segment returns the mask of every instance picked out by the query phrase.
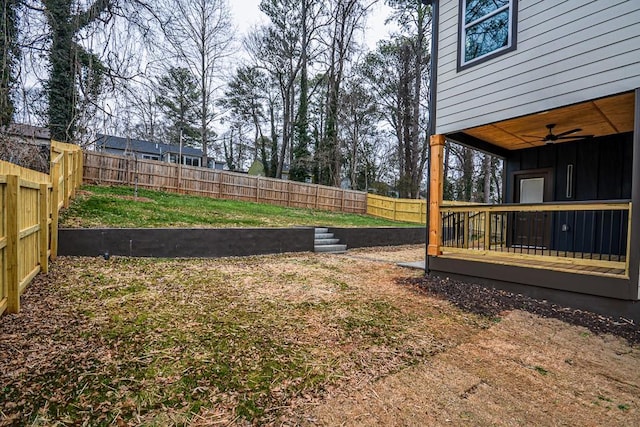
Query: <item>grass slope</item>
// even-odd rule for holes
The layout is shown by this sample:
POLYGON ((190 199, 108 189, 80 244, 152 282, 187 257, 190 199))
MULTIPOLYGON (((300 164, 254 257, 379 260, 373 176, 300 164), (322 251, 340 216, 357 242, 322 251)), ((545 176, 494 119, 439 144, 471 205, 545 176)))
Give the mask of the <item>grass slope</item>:
POLYGON ((123 228, 194 227, 266 227, 321 226, 363 227, 386 226, 416 226, 416 224, 396 222, 370 216, 340 213, 308 209, 290 208, 271 205, 174 194, 140 189, 136 198, 132 187, 111 187, 85 186, 69 208, 62 214, 60 226, 78 228, 116 227, 123 228))

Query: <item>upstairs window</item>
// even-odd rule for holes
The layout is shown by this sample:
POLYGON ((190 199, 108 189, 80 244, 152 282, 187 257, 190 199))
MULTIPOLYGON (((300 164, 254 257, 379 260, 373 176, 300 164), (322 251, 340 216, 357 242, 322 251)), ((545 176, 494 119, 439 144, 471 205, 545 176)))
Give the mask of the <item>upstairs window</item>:
POLYGON ((459 26, 460 30, 459 51, 459 70, 495 57, 515 49, 516 45, 517 0, 460 0, 460 21, 459 26))

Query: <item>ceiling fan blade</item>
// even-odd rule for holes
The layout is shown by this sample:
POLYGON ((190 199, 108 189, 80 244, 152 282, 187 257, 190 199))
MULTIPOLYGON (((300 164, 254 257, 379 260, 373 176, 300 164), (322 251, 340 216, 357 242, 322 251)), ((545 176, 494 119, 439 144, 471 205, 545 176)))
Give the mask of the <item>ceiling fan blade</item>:
POLYGON ((574 136, 566 136, 556 138, 565 140, 570 139, 583 139, 592 138, 595 136, 593 135, 576 135, 574 136))
POLYGON ((530 138, 534 138, 539 139, 541 140, 545 138, 540 136, 526 135, 521 135, 521 137, 530 138))
POLYGON ((582 129, 581 128, 578 128, 571 130, 554 135, 557 137, 561 137, 575 133, 582 131, 582 129))

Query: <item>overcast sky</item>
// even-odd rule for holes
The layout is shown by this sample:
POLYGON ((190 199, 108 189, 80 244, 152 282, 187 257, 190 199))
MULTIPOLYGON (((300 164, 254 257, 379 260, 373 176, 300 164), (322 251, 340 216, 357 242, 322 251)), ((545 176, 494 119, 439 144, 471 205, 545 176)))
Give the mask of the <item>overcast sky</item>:
MULTIPOLYGON (((260 0, 229 0, 233 17, 240 33, 243 35, 259 24, 267 22, 267 18, 259 9, 260 0)), ((390 8, 385 5, 383 1, 379 1, 376 5, 373 6, 372 12, 369 16, 367 22, 367 29, 365 35, 366 41, 369 49, 374 49, 377 41, 382 38, 386 38, 390 27, 385 26, 384 22, 390 13, 390 8)))

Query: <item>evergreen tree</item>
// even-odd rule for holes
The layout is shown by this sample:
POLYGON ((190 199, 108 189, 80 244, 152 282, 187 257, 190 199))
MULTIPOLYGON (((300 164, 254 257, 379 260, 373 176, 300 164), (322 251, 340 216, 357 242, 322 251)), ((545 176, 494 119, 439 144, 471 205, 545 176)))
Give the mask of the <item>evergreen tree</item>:
POLYGON ((45 87, 47 92, 49 124, 52 138, 57 140, 70 142, 74 139, 78 114, 78 84, 81 80, 89 92, 95 95, 99 92, 105 68, 96 55, 88 51, 77 43, 76 37, 81 31, 100 19, 104 21, 108 20, 111 9, 116 5, 116 0, 94 0, 86 9, 76 12, 77 8, 76 2, 72 0, 42 0, 45 10, 45 14, 50 30, 51 46, 49 52, 50 75, 45 87))
POLYGON ((197 109, 200 99, 200 92, 196 81, 189 69, 180 67, 173 67, 168 70, 167 74, 160 78, 158 84, 158 103, 164 113, 168 123, 167 124, 170 142, 174 144, 179 144, 182 136, 182 143, 185 145, 196 145, 199 141, 199 133, 197 125, 197 109))
POLYGON ((14 110, 13 100, 11 94, 12 87, 15 81, 15 73, 14 68, 19 58, 20 52, 17 42, 18 25, 17 20, 17 11, 19 4, 19 0, 3 0, 2 5, 0 27, 0 126, 6 126, 11 123, 14 110))

